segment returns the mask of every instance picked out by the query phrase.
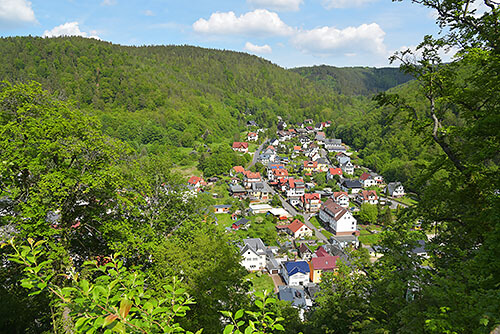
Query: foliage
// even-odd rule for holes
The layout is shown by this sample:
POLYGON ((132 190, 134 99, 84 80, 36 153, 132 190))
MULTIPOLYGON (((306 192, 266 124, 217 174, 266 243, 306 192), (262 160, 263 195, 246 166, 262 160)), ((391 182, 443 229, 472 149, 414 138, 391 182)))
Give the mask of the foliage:
POLYGON ((359 218, 364 222, 370 224, 375 224, 377 223, 378 213, 377 206, 371 204, 365 203, 364 202, 361 206, 359 213, 359 218))
POLYGON ((59 279, 53 270, 51 260, 43 260, 42 256, 47 252, 42 241, 36 242, 32 239, 28 239, 29 245, 17 245, 12 239, 10 243, 15 252, 9 257, 10 261, 21 264, 24 268, 25 277, 20 281, 23 287, 32 291, 30 295, 36 295, 42 293, 50 293, 51 297, 58 302, 57 306, 63 310, 67 328, 74 327, 77 332, 94 333, 104 329, 104 333, 116 332, 121 333, 173 333, 185 332, 176 321, 176 318, 184 317, 194 301, 185 293, 185 289, 177 288, 175 278, 172 285, 163 286, 164 291, 159 294, 147 288, 146 274, 139 270, 132 271, 126 268, 116 255, 110 258, 103 258, 100 263, 96 261, 85 261, 84 266, 90 273, 90 280, 83 277, 77 272, 75 268, 71 268, 65 280, 59 279))

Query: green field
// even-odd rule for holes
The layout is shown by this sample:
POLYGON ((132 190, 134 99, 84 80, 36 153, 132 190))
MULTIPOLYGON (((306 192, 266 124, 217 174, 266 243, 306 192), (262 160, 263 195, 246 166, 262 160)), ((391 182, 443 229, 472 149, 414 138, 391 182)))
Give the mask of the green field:
POLYGON ((251 292, 258 291, 264 291, 273 292, 274 290, 274 284, 272 279, 269 275, 264 273, 263 273, 259 278, 257 273, 250 273, 244 278, 252 282, 252 287, 250 290, 251 292))

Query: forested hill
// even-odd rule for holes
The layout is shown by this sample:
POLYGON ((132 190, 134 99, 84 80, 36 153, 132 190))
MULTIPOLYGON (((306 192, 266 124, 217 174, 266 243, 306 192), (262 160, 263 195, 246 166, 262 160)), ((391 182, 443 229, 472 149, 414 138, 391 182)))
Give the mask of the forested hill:
POLYGON ((77 102, 81 109, 91 108, 100 112, 106 132, 128 142, 134 142, 136 146, 168 143, 174 146, 192 147, 195 142, 209 142, 222 138, 232 138, 242 131, 247 120, 256 120, 261 126, 268 127, 275 123, 276 115, 283 115, 287 120, 296 121, 311 118, 319 120, 332 119, 354 103, 352 98, 340 96, 327 87, 318 84, 261 58, 243 53, 186 46, 152 46, 138 47, 122 46, 92 39, 76 37, 44 38, 36 37, 0 38, 0 80, 19 82, 38 81, 46 89, 62 98, 68 98, 77 102))
POLYGON ((347 96, 360 95, 366 96, 381 92, 407 82, 413 79, 413 77, 400 71, 399 68, 381 68, 359 67, 349 67, 341 68, 324 65, 319 66, 293 68, 292 71, 298 73, 307 78, 334 90, 339 93, 347 96))

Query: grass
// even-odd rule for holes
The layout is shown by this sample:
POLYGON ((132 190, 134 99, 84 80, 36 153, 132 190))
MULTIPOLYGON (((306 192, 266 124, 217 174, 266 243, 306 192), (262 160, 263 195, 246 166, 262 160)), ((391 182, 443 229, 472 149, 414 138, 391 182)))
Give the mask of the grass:
POLYGON ((329 238, 333 236, 333 234, 327 230, 324 230, 320 231, 325 237, 329 239, 329 238))
POLYGON ((244 278, 249 281, 252 282, 254 292, 267 290, 269 292, 273 292, 274 290, 274 284, 272 278, 267 274, 262 274, 259 278, 257 274, 258 273, 250 273, 244 278))
POLYGON ((219 226, 223 229, 227 228, 225 227, 229 227, 232 225, 233 221, 230 214, 217 214, 215 215, 218 221, 218 226, 219 226))
MULTIPOLYGON (((360 231, 359 241, 363 244, 367 245, 371 245, 378 244, 380 241, 380 235, 378 234, 373 234, 363 228, 361 228, 360 231)), ((370 229, 376 229, 372 226, 370 226, 370 229)))
POLYGON ((321 225, 316 217, 311 217, 309 220, 313 225, 314 226, 319 229, 321 228, 321 225))
POLYGON ((411 206, 417 204, 417 201, 409 197, 405 196, 401 198, 393 198, 394 201, 402 203, 406 205, 411 206))

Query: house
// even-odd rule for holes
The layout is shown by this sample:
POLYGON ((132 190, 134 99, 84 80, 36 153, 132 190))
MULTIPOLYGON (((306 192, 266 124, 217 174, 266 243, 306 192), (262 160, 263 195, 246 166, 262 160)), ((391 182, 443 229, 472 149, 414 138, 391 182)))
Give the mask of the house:
POLYGON ((277 123, 277 129, 282 131, 283 130, 288 127, 287 126, 287 125, 285 121, 281 121, 277 123))
POLYGON ((301 309, 306 308, 306 304, 305 293, 303 288, 287 286, 279 286, 278 297, 279 300, 286 301, 290 302, 293 307, 301 309))
POLYGON ((302 243, 299 247, 298 249, 299 255, 303 261, 309 262, 313 255, 313 253, 312 251, 306 243, 302 243))
POLYGON ((234 166, 231 170, 230 172, 231 176, 235 176, 239 174, 244 174, 245 172, 245 171, 244 167, 240 166, 234 166))
POLYGON ((337 266, 337 260, 340 256, 334 256, 326 255, 328 256, 313 257, 309 263, 310 265, 310 280, 314 283, 321 283, 321 276, 323 272, 327 271, 332 272, 336 270, 337 266))
POLYGON ((357 198, 356 199, 358 203, 363 204, 365 203, 374 205, 378 203, 378 198, 377 194, 375 190, 363 190, 357 194, 357 198))
POLYGON ((214 205, 214 213, 216 214, 229 213, 230 208, 231 210, 232 205, 214 205))
POLYGON ((251 172, 249 171, 245 174, 244 179, 244 184, 245 188, 249 189, 253 183, 263 182, 262 181, 262 180, 260 172, 251 172))
POLYGON ((283 264, 282 272, 282 276, 286 284, 290 286, 302 286, 309 283, 309 277, 310 271, 308 263, 304 261, 297 261, 295 262, 287 262, 283 264))
POLYGON ((300 146, 294 146, 293 149, 292 158, 294 158, 300 154, 302 153, 302 147, 300 146))
POLYGON ((257 141, 258 139, 258 134, 254 132, 249 132, 247 135, 247 141, 257 141))
POLYGON ((323 128, 323 127, 322 123, 317 123, 315 126, 315 130, 317 131, 321 131, 323 128))
POLYGON ((201 177, 194 176, 190 177, 188 181, 188 185, 197 191, 200 191, 200 188, 207 185, 207 184, 202 177, 201 177))
POLYGON ((297 239, 299 238, 303 238, 310 237, 313 235, 313 231, 306 225, 296 218, 292 223, 288 225, 288 228, 287 233, 289 233, 292 237, 297 239))
POLYGON ((356 235, 360 233, 357 230, 357 221, 352 215, 350 211, 337 204, 334 200, 330 198, 323 204, 319 213, 319 219, 330 226, 330 227, 334 232, 334 234, 339 236, 346 235, 356 235))
POLYGON ((336 175, 340 175, 338 176, 342 177, 343 173, 341 168, 336 168, 332 167, 328 169, 327 174, 327 181, 334 179, 335 174, 336 175))
POLYGON ((232 148, 233 150, 234 151, 242 153, 247 153, 248 151, 248 143, 246 142, 233 142, 232 148))
POLYGON ((231 229, 232 228, 233 230, 237 230, 243 227, 245 227, 249 224, 250 220, 243 218, 242 218, 232 223, 231 229))
POLYGON ((404 189, 401 183, 399 182, 392 182, 387 185, 386 190, 387 195, 396 198, 403 197, 405 194, 404 189))
POLYGON ((329 162, 327 158, 320 158, 316 160, 317 164, 317 171, 320 172, 327 172, 329 168, 330 163, 329 162))
POLYGON ((340 186, 343 191, 348 192, 350 191, 350 193, 355 194, 362 190, 362 184, 360 181, 356 180, 347 179, 343 179, 341 182, 340 186))
POLYGON ((302 205, 304 211, 309 212, 318 212, 321 206, 321 195, 318 193, 306 193, 301 197, 302 205))
POLYGON ((313 124, 313 120, 311 119, 305 119, 304 122, 304 124, 309 124, 309 125, 313 124))
POLYGON ((262 164, 266 164, 271 163, 276 161, 277 156, 275 148, 271 146, 267 148, 259 154, 258 161, 262 163, 262 164))
POLYGON ((303 164, 303 169, 304 173, 309 173, 309 174, 313 172, 313 171, 317 171, 318 165, 319 164, 315 161, 304 161, 303 164))
POLYGON ((343 173, 343 174, 352 175, 354 174, 354 168, 353 164, 349 161, 343 164, 340 164, 340 168, 342 169, 343 173))
POLYGON ((349 207, 349 197, 347 192, 334 192, 332 196, 332 198, 335 202, 336 203, 342 207, 347 208, 349 207))
POLYGON ((288 177, 288 172, 283 164, 269 163, 266 169, 267 171, 267 176, 268 180, 273 181, 279 178, 277 176, 286 174, 286 177, 288 177), (281 171, 277 173, 276 172, 276 171, 281 171))
POLYGON ((326 137, 325 133, 320 131, 319 133, 318 131, 315 137, 315 139, 319 145, 323 145, 324 143, 324 139, 325 141, 326 137))
POLYGON ((303 180, 301 179, 295 180, 297 179, 290 178, 288 180, 287 178, 285 185, 285 189, 287 196, 287 198, 292 205, 297 205, 301 202, 301 198, 305 193, 305 185, 303 180))
POLYGON ((364 172, 360 177, 360 180, 365 188, 378 185, 379 183, 376 178, 375 173, 368 173, 364 172))
POLYGON ((270 198, 271 189, 269 187, 266 182, 258 182, 256 183, 251 183, 251 187, 248 191, 248 195, 251 201, 268 201, 270 198))
POLYGON ((240 249, 240 253, 242 257, 240 264, 248 270, 251 271, 256 271, 265 269, 266 265, 267 252, 267 248, 260 238, 255 238, 251 239, 243 239, 243 245, 240 249))
POLYGON ((345 152, 346 150, 345 146, 343 145, 341 139, 325 139, 324 142, 324 148, 329 152, 345 152))
POLYGON ((230 187, 230 193, 232 197, 241 199, 246 197, 247 193, 247 190, 243 187, 241 185, 235 184, 231 184, 230 187))
POLYGON ((338 164, 344 164, 351 161, 351 158, 349 156, 342 152, 340 152, 336 154, 336 157, 338 164))
POLYGON ((308 133, 310 133, 314 132, 314 128, 311 126, 306 126, 306 129, 308 133))
POLYGON ((247 126, 253 126, 258 127, 258 125, 255 121, 251 120, 249 121, 247 121, 247 126))

